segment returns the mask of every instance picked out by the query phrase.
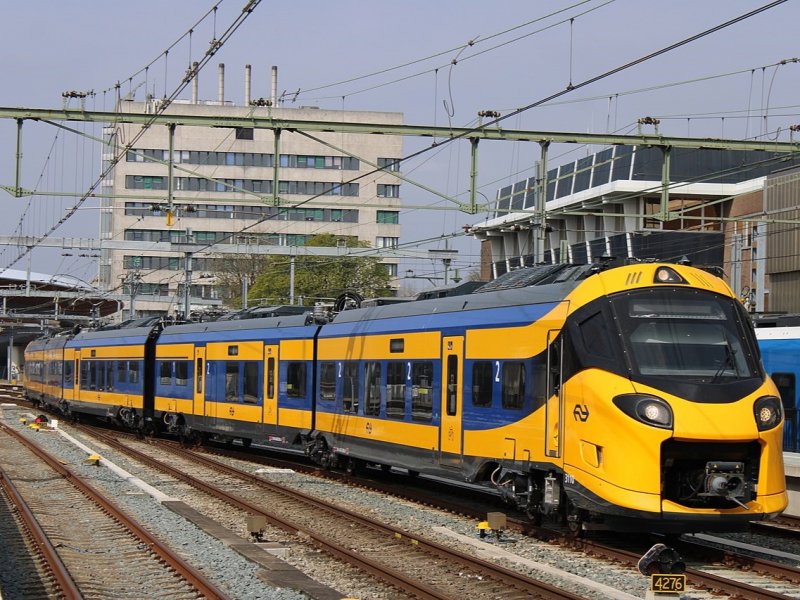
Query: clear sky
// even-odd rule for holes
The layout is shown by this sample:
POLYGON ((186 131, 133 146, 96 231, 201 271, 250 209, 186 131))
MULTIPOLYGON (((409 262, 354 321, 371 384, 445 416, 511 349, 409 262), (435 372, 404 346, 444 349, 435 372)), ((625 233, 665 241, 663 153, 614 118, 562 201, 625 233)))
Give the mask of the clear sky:
MULTIPOLYGON (((217 64, 226 63, 226 100, 244 104, 244 64, 253 65, 252 97, 269 96, 271 65, 278 65, 278 93, 286 92, 284 107, 313 105, 325 108, 403 112, 406 124, 473 126, 480 110, 511 112, 768 4, 768 0, 528 0, 455 0, 262 2, 200 74, 200 98, 217 99, 217 64)), ((798 0, 790 0, 767 11, 503 121, 503 128, 559 131, 634 133, 640 116, 659 117, 664 135, 790 140, 789 126, 800 122, 798 93, 800 63, 782 61, 800 56, 796 30, 800 15, 798 0)), ((199 60, 212 38, 221 36, 245 4, 244 0, 222 0, 214 18, 195 25, 215 3, 210 0, 81 1, 32 0, 4 5, 0 106, 43 108, 62 107, 62 91, 94 91, 85 106, 97 110, 113 109, 115 82, 142 101, 146 90, 159 98, 177 87, 190 60, 199 60), (165 60, 163 52, 194 26, 193 34, 174 45, 165 60)), ((99 172, 99 147, 72 134, 41 124, 24 124, 22 186, 29 189, 76 192, 88 189, 99 172)), ((487 216, 465 214, 427 191, 402 184, 403 246, 444 249, 444 239, 487 216)), ((469 143, 457 142, 432 150, 402 165, 404 173, 441 192, 465 199, 469 183, 469 143)), ((540 151, 535 143, 483 142, 479 150, 478 181, 482 195, 493 200, 498 188, 530 176, 540 151)), ((75 197, 15 198, 5 193, 0 234, 37 234, 58 222, 75 197)), ((31 265, 36 272, 69 274, 89 281, 97 270, 92 258, 36 250, 31 265)), ((98 237, 98 210, 89 201, 52 236, 98 237)), ((14 186, 15 122, 0 120, 0 186, 14 186)), ((449 242, 460 254, 454 265, 465 272, 478 266, 479 242, 462 236, 449 242)), ((562 145, 551 148, 548 161, 551 168, 597 149, 562 145)), ((431 145, 430 139, 405 139, 405 155, 431 145)), ((431 276, 441 266, 420 263, 401 266, 431 276)), ((8 266, 16 255, 15 248, 0 248, 0 268, 8 266)), ((99 128, 72 123, 72 127, 99 137, 99 128)), ((12 268, 25 269, 25 258, 12 268)))

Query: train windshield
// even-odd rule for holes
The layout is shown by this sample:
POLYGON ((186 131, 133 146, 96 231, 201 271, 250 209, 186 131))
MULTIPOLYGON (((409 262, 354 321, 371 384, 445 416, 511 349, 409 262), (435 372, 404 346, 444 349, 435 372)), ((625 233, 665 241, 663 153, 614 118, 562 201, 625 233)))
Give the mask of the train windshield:
POLYGON ((612 302, 622 330, 623 338, 633 371, 642 376, 656 376, 679 377, 701 383, 720 383, 758 377, 758 368, 747 337, 747 330, 742 325, 733 300, 707 292, 667 288, 639 291, 615 297, 612 302))

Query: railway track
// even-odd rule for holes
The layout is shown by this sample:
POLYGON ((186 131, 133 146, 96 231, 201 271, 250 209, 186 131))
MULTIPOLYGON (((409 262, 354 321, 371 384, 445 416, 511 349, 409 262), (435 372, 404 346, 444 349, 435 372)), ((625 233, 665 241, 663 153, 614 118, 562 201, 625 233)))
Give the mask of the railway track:
MULTIPOLYGON (((759 548, 741 548, 742 544, 729 543, 724 545, 725 539, 718 539, 717 544, 703 543, 691 536, 684 539, 679 546, 680 551, 695 558, 686 572, 688 583, 698 590, 704 590, 713 594, 726 594, 733 598, 772 598, 776 599, 797 598, 800 594, 792 594, 796 585, 800 585, 800 560, 795 559, 793 565, 769 557, 768 548, 761 548, 762 556, 757 555, 759 548)), ((340 481, 350 481, 358 485, 459 514, 471 516, 477 520, 484 520, 487 508, 494 511, 491 497, 487 494, 482 501, 467 501, 434 485, 437 493, 431 494, 430 485, 423 486, 409 485, 408 479, 385 478, 379 471, 373 471, 368 479, 355 479, 337 472, 322 472, 312 467, 305 472, 340 481)), ((570 547, 635 568, 639 559, 649 546, 644 546, 634 551, 625 550, 614 544, 588 539, 577 539, 559 530, 535 527, 524 517, 508 516, 509 529, 544 540, 570 547)), ((753 522, 753 530, 775 536, 788 536, 795 539, 800 529, 800 520, 782 516, 774 522, 753 522)), ((228 448, 214 447, 209 450, 218 455, 244 460, 252 455, 228 448)), ((270 457, 255 458, 260 463, 288 467, 290 462, 270 457)))
MULTIPOLYGON (((689 583, 694 593, 693 598, 700 598, 724 595, 733 598, 798 598, 800 595, 791 593, 795 575, 791 572, 772 574, 751 562, 734 560, 729 553, 707 554, 701 559, 692 562, 687 573, 689 583)), ((576 542, 568 540, 562 544, 581 548, 591 556, 602 557, 617 564, 627 564, 632 570, 642 553, 636 551, 627 552, 614 548, 604 549, 603 545, 586 540, 576 542)), ((306 535, 313 540, 312 534, 320 534, 320 537, 336 538, 342 535, 328 532, 321 534, 320 519, 312 520, 311 533, 306 535)), ((227 449, 214 449, 218 453, 252 461, 254 455, 227 449)), ((419 536, 400 534, 400 544, 417 545, 419 536)), ((264 497, 263 493, 255 489, 242 495, 252 495, 254 504, 264 497)), ((374 489, 380 487, 377 482, 359 480, 359 485, 374 489)), ((425 496, 421 490, 417 492, 427 505, 437 505, 435 499, 425 496)), ((387 486, 409 489, 407 478, 402 478, 403 484, 398 486, 396 482, 387 486)), ((241 514, 254 514, 252 508, 245 504, 240 508, 241 514)), ((469 515, 474 508, 456 508, 457 513, 469 515)), ((349 478, 336 473, 325 473, 329 477, 340 480, 349 478)), ((518 525, 520 531, 531 529, 529 523, 521 521, 518 525)), ((540 536, 550 540, 555 535, 551 532, 539 532, 540 536)), ((480 519, 485 518, 485 512, 476 511, 474 515, 480 519)), ((194 462, 194 452, 189 452, 186 456, 194 462)), ((377 551, 384 549, 376 542, 373 546, 377 551)), ((307 471, 319 473, 318 469, 312 467, 307 471)), ((261 481, 262 480, 247 473, 247 477, 261 481)), ((161 453, 163 459, 163 450, 154 450, 155 454, 161 453)), ((228 480, 239 475, 225 475, 228 480)), ((377 480, 382 479, 381 474, 376 471, 377 480)), ((294 522, 288 529, 284 527, 288 532, 295 526, 294 522)), ((238 484, 238 489, 243 490, 245 486, 238 484)), ((514 528, 514 521, 510 518, 510 525, 514 528)), ((472 584, 468 589, 475 590, 472 584)))
MULTIPOLYGON (((219 599, 227 597, 204 577, 122 511, 108 498, 53 456, 7 425, 0 423, 0 453, 3 457, 3 479, 10 481, 6 495, 22 516, 29 541, 20 542, 30 549, 31 545, 36 548, 37 560, 44 560, 43 571, 52 575, 52 584, 47 576, 40 578, 44 586, 58 587, 58 595, 68 598, 105 598, 126 596, 133 590, 141 591, 141 597, 199 598, 219 599)), ((20 547, 12 549, 20 555, 20 547)))
POLYGON ((414 597, 444 600, 468 595, 476 597, 579 599, 585 596, 561 589, 399 528, 278 484, 272 483, 244 471, 188 450, 170 446, 170 464, 164 463, 164 446, 151 447, 149 451, 139 451, 111 436, 102 433, 105 443, 141 462, 158 469, 248 514, 263 517, 274 526, 289 532, 299 532, 325 551, 414 597), (175 457, 181 457, 183 464, 174 467, 175 457), (237 490, 235 494, 228 491, 232 486, 237 490))
MULTIPOLYGON (((709 544, 701 544, 688 537, 680 546, 681 552, 690 553, 695 559, 686 571, 688 583, 698 590, 703 590, 713 595, 726 594, 732 598, 754 598, 777 599, 798 598, 800 594, 793 594, 794 588, 800 584, 800 571, 795 566, 753 555, 753 551, 739 551, 733 543, 722 549, 709 544)), ((336 472, 322 472, 310 466, 304 471, 335 480, 355 482, 361 486, 460 514, 471 516, 478 520, 485 518, 486 508, 492 508, 490 496, 486 496, 483 504, 444 497, 439 489, 434 497, 428 489, 410 485, 406 478, 399 485, 396 480, 386 479, 376 470, 368 480, 352 478, 336 472)), ((541 539, 578 549, 592 555, 627 565, 633 570, 647 546, 634 551, 626 551, 613 544, 583 539, 577 540, 561 531, 534 527, 524 518, 508 517, 509 529, 541 539)), ((777 526, 783 526, 778 533, 786 535, 786 530, 795 524, 791 519, 777 520, 775 525, 756 523, 754 528, 774 533, 777 526)), ((234 457, 241 460, 252 459, 252 455, 232 449, 215 447, 209 450, 217 455, 234 457)), ((287 467, 292 463, 279 459, 262 457, 255 460, 260 463, 287 467)), ((795 530, 790 530, 788 535, 793 535, 795 530)), ((761 550, 768 555, 768 549, 761 550)))
POLYGON ((3 469, 0 469, 0 537, 3 541, 5 560, 0 563, 0 589, 9 597, 49 598, 60 595, 66 598, 79 598, 80 594, 51 542, 39 525, 27 503, 3 469), (20 581, 17 573, 26 573, 25 581, 20 581))

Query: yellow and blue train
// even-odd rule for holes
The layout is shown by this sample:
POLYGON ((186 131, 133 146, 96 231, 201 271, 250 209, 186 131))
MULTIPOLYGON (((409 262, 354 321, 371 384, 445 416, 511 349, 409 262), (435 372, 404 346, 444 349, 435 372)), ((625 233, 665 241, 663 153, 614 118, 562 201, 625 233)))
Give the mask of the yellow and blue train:
POLYGON ((301 449, 321 465, 351 470, 369 464, 490 486, 537 521, 544 517, 562 520, 575 529, 604 528, 673 531, 739 529, 749 521, 776 517, 787 505, 782 452, 783 413, 777 388, 764 371, 750 319, 728 287, 719 277, 688 265, 643 262, 606 268, 600 265, 548 265, 516 270, 466 295, 344 310, 327 319, 322 313, 175 325, 153 325, 93 331, 33 341, 26 351, 25 383, 30 397, 70 414, 89 413, 144 430, 162 430, 201 440, 211 438, 301 449))

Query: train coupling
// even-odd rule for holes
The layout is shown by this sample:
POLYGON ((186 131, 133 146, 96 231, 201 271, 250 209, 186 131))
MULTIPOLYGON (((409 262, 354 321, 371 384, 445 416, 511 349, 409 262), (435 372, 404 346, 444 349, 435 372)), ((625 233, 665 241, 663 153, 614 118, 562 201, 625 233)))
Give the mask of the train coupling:
POLYGON ((705 472, 704 489, 700 496, 721 496, 747 509, 748 507, 741 501, 746 498, 747 488, 745 478, 743 462, 725 461, 711 461, 706 464, 705 472))

